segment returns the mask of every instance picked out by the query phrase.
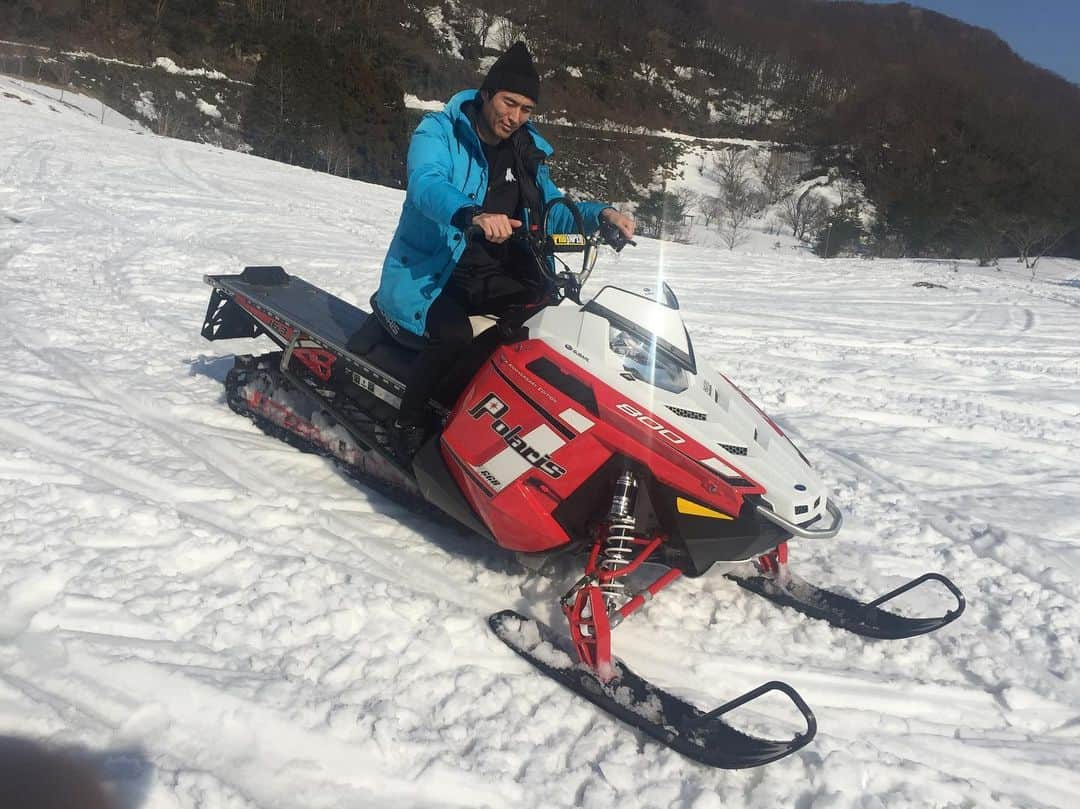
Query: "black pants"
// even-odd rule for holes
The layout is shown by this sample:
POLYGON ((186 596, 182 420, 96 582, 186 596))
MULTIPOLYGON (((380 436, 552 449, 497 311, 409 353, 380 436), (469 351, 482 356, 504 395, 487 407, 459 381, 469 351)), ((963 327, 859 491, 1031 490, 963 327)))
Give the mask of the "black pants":
POLYGON ((429 309, 426 322, 429 344, 417 357, 410 372, 398 419, 402 424, 425 425, 428 400, 448 382, 452 382, 462 374, 461 364, 468 361, 467 350, 473 338, 469 315, 504 315, 510 310, 536 301, 540 294, 538 286, 529 280, 529 267, 525 258, 516 256, 516 250, 503 265, 493 262, 480 266, 459 266, 429 309))

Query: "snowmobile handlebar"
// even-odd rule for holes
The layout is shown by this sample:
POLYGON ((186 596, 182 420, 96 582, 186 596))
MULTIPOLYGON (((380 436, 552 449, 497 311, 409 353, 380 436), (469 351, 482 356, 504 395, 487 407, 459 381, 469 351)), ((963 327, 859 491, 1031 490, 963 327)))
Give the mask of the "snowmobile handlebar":
MULTIPOLYGON (((570 197, 562 196, 550 200, 545 206, 540 222, 514 230, 509 241, 520 245, 531 253, 542 277, 563 297, 569 298, 576 303, 580 303, 580 291, 590 276, 601 244, 605 244, 619 252, 628 245, 636 246, 636 242, 625 237, 616 225, 600 216, 598 229, 586 236, 584 218, 577 204, 570 197), (573 220, 576 233, 548 233, 548 221, 551 211, 558 206, 566 207, 573 220), (554 257, 560 253, 583 253, 581 270, 575 273, 560 259, 554 257), (565 268, 561 272, 554 267, 555 259, 565 268)), ((471 224, 462 231, 466 241, 480 240, 486 237, 481 227, 471 224)))
POLYGON ((635 242, 625 238, 617 226, 600 216, 599 227, 587 236, 583 216, 577 204, 568 195, 551 199, 545 207, 541 221, 535 235, 529 235, 530 246, 544 274, 563 295, 580 305, 580 291, 590 276, 595 264, 601 244, 606 244, 619 252, 628 244, 637 246, 635 242), (548 220, 552 210, 559 206, 566 207, 574 222, 576 233, 548 233, 548 220), (560 259, 555 258, 555 253, 578 252, 583 253, 581 270, 575 273, 560 259), (559 261, 565 268, 561 271, 556 271, 553 264, 548 262, 549 258, 559 261))
POLYGON ((599 227, 598 232, 603 240, 618 253, 628 245, 637 247, 637 243, 632 239, 627 238, 617 226, 605 218, 601 217, 599 221, 599 227))

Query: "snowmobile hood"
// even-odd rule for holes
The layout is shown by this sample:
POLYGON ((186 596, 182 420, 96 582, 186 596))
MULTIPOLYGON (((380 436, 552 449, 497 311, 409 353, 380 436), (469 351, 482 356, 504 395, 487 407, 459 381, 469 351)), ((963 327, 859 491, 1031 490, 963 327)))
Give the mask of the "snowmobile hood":
POLYGON ((526 323, 530 336, 539 339, 619 396, 616 409, 641 420, 678 451, 710 469, 729 482, 737 479, 758 487, 763 501, 776 515, 795 525, 829 522, 827 488, 783 431, 728 379, 698 361, 679 311, 629 291, 607 286, 583 307, 568 301, 540 312, 526 323))

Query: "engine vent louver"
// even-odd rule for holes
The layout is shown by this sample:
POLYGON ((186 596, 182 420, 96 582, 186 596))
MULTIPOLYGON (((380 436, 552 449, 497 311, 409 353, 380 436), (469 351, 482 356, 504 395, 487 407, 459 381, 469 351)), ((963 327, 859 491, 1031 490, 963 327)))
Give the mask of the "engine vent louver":
POLYGON ((748 451, 747 447, 735 445, 721 444, 718 445, 731 454, 742 456, 748 456, 748 451))
POLYGON ((554 363, 546 358, 541 357, 527 364, 526 368, 532 373, 583 406, 594 415, 598 415, 598 409, 594 393, 591 387, 577 378, 564 372, 554 363))
POLYGON ((666 405, 667 409, 679 416, 688 419, 702 421, 707 421, 707 414, 670 405, 666 405))

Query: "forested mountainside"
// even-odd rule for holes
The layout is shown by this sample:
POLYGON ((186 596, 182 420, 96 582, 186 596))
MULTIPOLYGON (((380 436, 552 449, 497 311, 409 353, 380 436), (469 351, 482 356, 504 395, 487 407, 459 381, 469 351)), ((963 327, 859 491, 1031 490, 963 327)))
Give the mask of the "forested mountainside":
MULTIPOLYGON (((497 0, 410 3, 390 0, 16 0, 0 7, 0 24, 10 40, 142 62, 166 56, 186 66, 214 68, 239 82, 233 103, 238 139, 262 155, 390 184, 403 182, 403 156, 412 122, 402 96, 439 99, 476 82, 499 51, 518 38, 527 40, 545 77, 541 109, 545 118, 614 131, 668 129, 704 137, 742 137, 800 145, 816 152, 817 167, 860 179, 877 215, 867 243, 880 254, 984 255, 1008 232, 1059 243, 1058 252, 1080 252, 1080 156, 1072 143, 1080 125, 1080 88, 1021 59, 994 34, 912 6, 798 0, 536 0, 526 5, 497 0)), ((642 194, 664 151, 642 146, 646 141, 623 138, 609 149, 592 149, 602 173, 629 197, 642 194)), ((594 178, 568 177, 573 187, 595 186, 594 178)))

